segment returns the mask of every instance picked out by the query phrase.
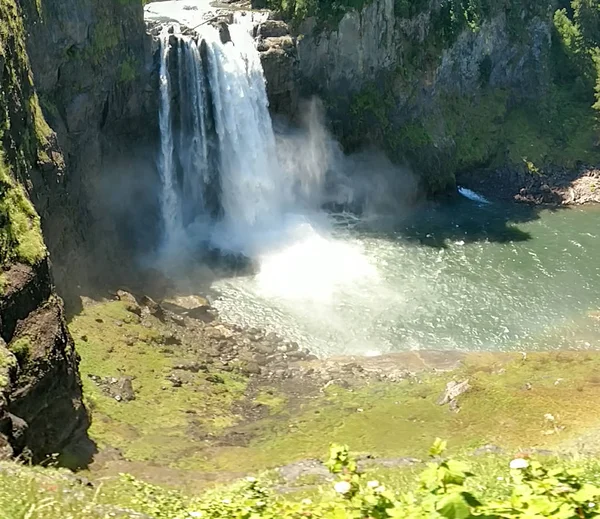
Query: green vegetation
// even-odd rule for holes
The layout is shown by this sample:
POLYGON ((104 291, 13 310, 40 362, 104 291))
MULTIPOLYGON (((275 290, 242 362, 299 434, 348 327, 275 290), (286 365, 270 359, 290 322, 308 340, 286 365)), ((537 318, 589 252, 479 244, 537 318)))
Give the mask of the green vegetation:
POLYGON ((117 301, 89 307, 70 324, 70 330, 75 338, 77 349, 82 358, 80 367, 87 404, 95 417, 89 434, 102 446, 111 446, 121 449, 128 458, 136 460, 150 460, 166 466, 177 466, 185 462, 191 452, 198 451, 207 435, 214 435, 235 424, 238 418, 232 407, 245 391, 246 379, 233 373, 220 373, 223 383, 211 383, 204 372, 194 374, 192 380, 180 387, 174 387, 168 378, 175 364, 195 359, 186 357, 186 352, 175 352, 164 345, 166 328, 156 319, 152 328, 142 327, 138 316, 128 311, 126 303, 117 301), (117 377, 123 374, 132 377, 136 398, 129 402, 119 402, 105 393, 89 376, 117 377))
POLYGON ((301 23, 305 19, 312 16, 316 17, 319 22, 321 27, 326 26, 333 27, 339 22, 346 12, 359 10, 372 1, 370 0, 268 0, 266 2, 268 8, 276 11, 280 11, 286 18, 297 24, 301 23))
POLYGON ((32 350, 33 346, 30 337, 24 336, 12 341, 9 347, 10 351, 14 354, 20 366, 26 364, 30 357, 32 350))
POLYGON ((158 519, 274 519, 314 517, 324 519, 348 519, 431 518, 464 519, 483 517, 494 519, 517 517, 546 517, 572 519, 599 517, 600 489, 597 484, 600 471, 598 463, 582 459, 575 461, 548 459, 541 461, 524 456, 515 458, 491 457, 470 460, 442 458, 446 442, 436 441, 429 451, 430 461, 425 468, 385 470, 358 472, 356 462, 345 446, 333 444, 326 464, 334 477, 334 482, 306 492, 278 495, 267 477, 247 478, 227 487, 218 488, 196 496, 187 496, 179 492, 150 485, 124 474, 120 479, 106 481, 94 488, 85 487, 66 472, 49 469, 29 468, 11 464, 0 464, 0 519, 58 519, 71 519, 119 517, 135 517, 139 514, 158 519))
POLYGON ((393 456, 423 456, 437 434, 451 439, 454 455, 489 443, 512 449, 562 445, 577 436, 595 429, 600 425, 593 411, 600 403, 600 388, 597 370, 600 366, 600 358, 592 354, 556 354, 532 354, 524 363, 515 356, 473 355, 460 371, 442 374, 431 374, 397 383, 374 383, 355 389, 345 389, 335 385, 328 386, 318 397, 306 397, 299 409, 285 408, 279 414, 235 429, 254 438, 247 447, 227 447, 214 452, 208 463, 201 453, 192 455, 180 466, 210 470, 234 471, 238 470, 255 471, 319 455, 331 440, 352 444, 358 451, 384 457, 393 456), (460 398, 460 413, 454 413, 437 403, 448 381, 468 379, 472 389, 460 398), (556 421, 548 422, 546 415, 552 415, 556 421))
POLYGON ((571 0, 570 9, 564 8, 556 11, 554 15, 554 24, 561 41, 564 50, 570 61, 571 75, 574 67, 578 70, 580 79, 590 87, 595 87, 597 101, 595 108, 600 110, 600 6, 597 0, 571 0))
MULTIPOLYGON (((320 455, 331 440, 351 444, 360 452, 381 456, 423 456, 437 435, 450 439, 454 456, 490 443, 509 449, 565 446, 577 438, 600 428, 596 410, 600 405, 600 355, 570 352, 531 354, 523 361, 521 355, 471 354, 459 370, 448 373, 426 373, 394 384, 374 381, 349 388, 332 384, 320 390, 302 382, 300 390, 266 381, 255 381, 247 388, 248 379, 234 373, 213 370, 188 373, 180 388, 171 382, 174 365, 198 360, 198 351, 191 352, 184 346, 165 347, 165 326, 155 319, 151 328, 142 325, 137 315, 128 311, 126 303, 117 301, 88 307, 69 324, 82 360, 80 365, 87 402, 93 414, 92 437, 103 447, 118 447, 128 459, 161 467, 221 474, 225 480, 233 474, 253 472, 320 455), (136 399, 129 402, 118 402, 89 377, 132 376, 136 399), (450 380, 468 380, 472 389, 459 398, 460 412, 455 413, 436 403, 450 380), (254 419, 245 418, 244 409, 262 409, 254 419)), ((593 440, 589 447, 600 448, 593 440)))
POLYGON ((30 264, 34 264, 45 256, 46 250, 42 237, 40 219, 21 185, 16 183, 11 177, 8 168, 5 163, 3 153, 0 152, 0 223, 0 263, 5 264, 11 261, 20 261, 30 264))
POLYGON ((136 77, 137 66, 136 60, 130 57, 121 63, 119 70, 119 81, 122 83, 127 83, 133 81, 136 77))

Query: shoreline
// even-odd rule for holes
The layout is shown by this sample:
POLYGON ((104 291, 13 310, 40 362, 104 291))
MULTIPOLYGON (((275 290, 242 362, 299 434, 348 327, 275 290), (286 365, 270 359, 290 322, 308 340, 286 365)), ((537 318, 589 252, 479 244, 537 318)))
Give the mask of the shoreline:
POLYGON ((475 170, 457 175, 457 184, 472 190, 482 195, 489 200, 501 200, 548 207, 575 206, 600 204, 600 167, 583 165, 573 168, 551 167, 539 169, 532 165, 516 167, 504 166, 495 169, 475 170))

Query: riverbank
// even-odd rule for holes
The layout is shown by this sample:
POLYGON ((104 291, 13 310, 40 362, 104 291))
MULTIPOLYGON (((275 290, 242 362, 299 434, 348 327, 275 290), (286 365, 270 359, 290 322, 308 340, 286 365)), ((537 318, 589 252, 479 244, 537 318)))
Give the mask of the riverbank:
POLYGON ((194 491, 264 470, 288 466, 297 477, 310 479, 323 468, 307 460, 321 458, 332 441, 347 443, 365 457, 404 464, 407 459, 424 459, 431 443, 437 436, 449 439, 452 454, 464 454, 481 449, 509 453, 522 449, 549 450, 562 454, 583 449, 579 438, 585 438, 585 451, 595 452, 600 445, 589 440, 600 427, 595 411, 600 403, 600 354, 593 352, 512 353, 408 352, 369 358, 355 357, 317 359, 293 343, 255 329, 245 329, 222 322, 207 302, 198 297, 161 303, 120 291, 116 299, 99 302, 87 301, 83 312, 69 324, 80 354, 86 399, 94 420, 90 432, 100 450, 89 470, 91 480, 113 478, 124 471, 149 482, 194 491))
POLYGON ((557 206, 595 204, 600 203, 600 168, 583 165, 572 168, 553 167, 547 168, 538 168, 530 162, 519 167, 509 166, 486 170, 477 170, 457 175, 457 183, 481 194, 490 200, 513 201, 536 205, 557 206))

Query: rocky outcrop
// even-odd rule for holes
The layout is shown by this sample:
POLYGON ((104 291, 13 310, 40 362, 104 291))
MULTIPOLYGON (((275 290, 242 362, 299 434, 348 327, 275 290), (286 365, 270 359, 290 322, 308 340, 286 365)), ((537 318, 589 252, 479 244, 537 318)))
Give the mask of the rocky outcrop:
POLYGON ((52 254, 56 280, 62 295, 67 296, 78 285, 108 284, 122 272, 131 268, 130 259, 140 243, 151 246, 155 239, 158 174, 156 170, 154 149, 158 131, 155 78, 151 73, 151 53, 144 29, 142 2, 115 0, 70 0, 58 2, 47 0, 23 0, 21 4, 27 33, 26 45, 43 111, 64 152, 64 170, 59 177, 46 174, 32 177, 31 196, 42 218, 45 238, 52 254))
POLYGON ((0 2, 0 187, 0 457, 18 455, 39 463, 54 454, 62 454, 65 464, 73 466, 86 462, 94 448, 87 436, 89 418, 82 401, 81 383, 78 372, 78 357, 66 326, 62 302, 55 293, 51 276, 48 254, 42 238, 39 217, 28 199, 24 186, 31 188, 42 179, 49 185, 60 180, 64 171, 64 159, 57 145, 56 136, 47 124, 40 109, 24 44, 25 36, 20 9, 14 0, 0 2))
MULTIPOLYGON (((477 2, 471 3, 474 10, 451 14, 451 2, 396 2, 392 0, 372 0, 360 10, 348 9, 340 19, 309 17, 295 27, 297 46, 297 82, 303 96, 318 95, 324 100, 333 129, 347 151, 373 146, 383 148, 396 162, 407 162, 419 173, 425 188, 433 194, 454 187, 454 172, 487 164, 500 148, 486 133, 498 134, 492 123, 481 130, 488 120, 504 118, 512 108, 544 95, 550 84, 550 57, 553 8, 551 0, 536 0, 528 4, 517 2, 508 9, 498 5, 484 13, 477 2)), ((282 67, 265 65, 267 83, 279 84, 282 67)))
POLYGON ((296 47, 296 40, 290 33, 290 28, 285 22, 269 19, 259 24, 256 31, 257 44, 266 80, 267 93, 269 100, 271 112, 282 114, 292 117, 297 113, 299 95, 298 82, 299 64, 296 47))

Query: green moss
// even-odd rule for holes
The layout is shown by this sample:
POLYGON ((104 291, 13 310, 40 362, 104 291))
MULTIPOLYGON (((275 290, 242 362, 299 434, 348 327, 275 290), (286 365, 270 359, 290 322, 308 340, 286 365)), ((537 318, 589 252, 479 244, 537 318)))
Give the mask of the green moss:
POLYGON ((271 389, 264 389, 254 398, 254 402, 258 404, 263 405, 269 408, 270 414, 276 414, 280 413, 285 410, 287 399, 285 395, 281 394, 275 390, 271 389))
POLYGON ((30 338, 26 336, 17 339, 11 342, 9 346, 9 350, 14 354, 18 362, 21 366, 27 363, 31 355, 33 345, 30 338))
POLYGON ((0 223, 0 263, 5 264, 11 261, 20 261, 30 264, 36 263, 46 255, 46 250, 41 231, 40 219, 27 196, 22 186, 12 179, 5 163, 3 155, 0 151, 0 223))
POLYGON ((119 81, 122 83, 127 83, 132 81, 136 78, 137 70, 137 64, 134 58, 129 57, 120 65, 119 70, 119 81))

